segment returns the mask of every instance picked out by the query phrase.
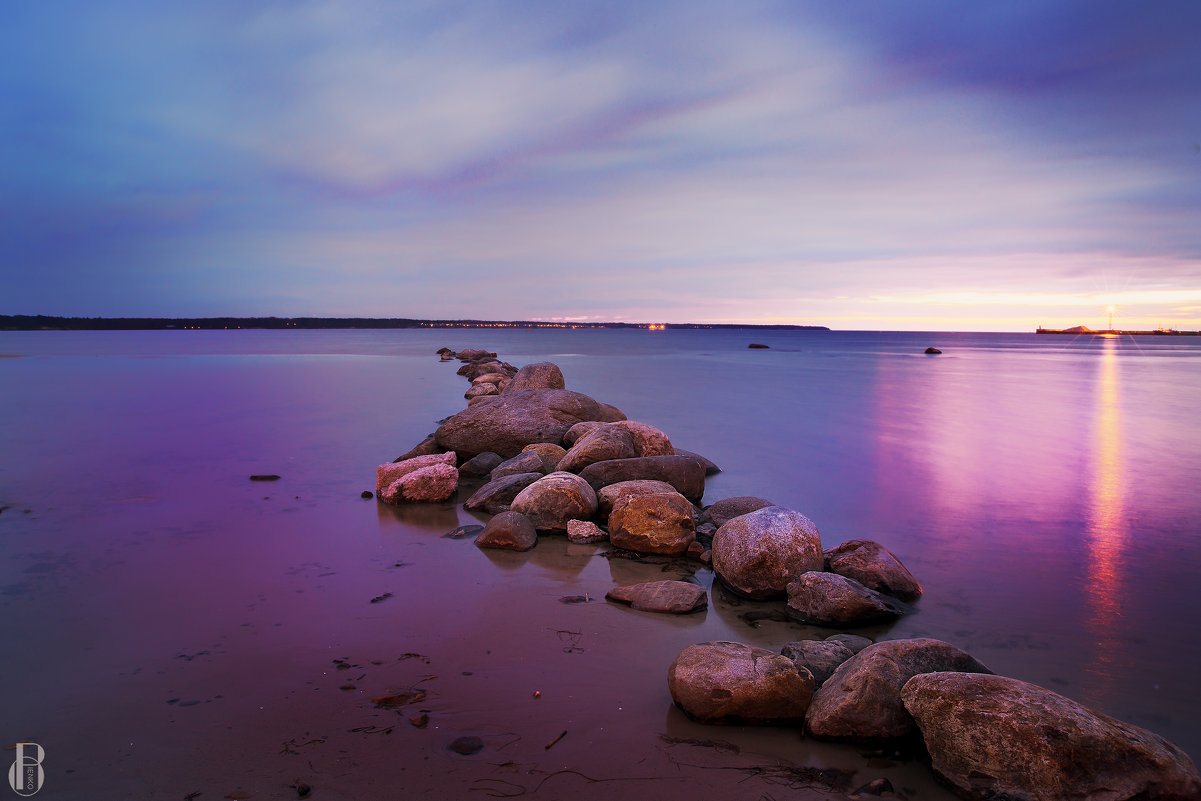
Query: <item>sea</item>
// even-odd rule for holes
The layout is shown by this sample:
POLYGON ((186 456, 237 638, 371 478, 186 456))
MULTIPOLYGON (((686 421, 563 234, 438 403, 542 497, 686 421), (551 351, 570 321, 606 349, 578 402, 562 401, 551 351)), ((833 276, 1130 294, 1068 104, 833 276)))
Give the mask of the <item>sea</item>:
POLYGON ((858 630, 873 639, 933 637, 955 644, 998 673, 1040 685, 1165 737, 1201 758, 1201 592, 1201 339, 1181 337, 831 331, 454 328, 428 330, 0 332, 0 740, 39 744, 45 778, 39 799, 138 799, 487 797, 838 798, 881 776, 904 798, 950 799, 918 755, 814 742, 793 729, 701 726, 672 706, 665 675, 674 656, 689 644, 728 639, 770 648, 834 633, 788 621, 782 604, 732 598, 697 561, 618 559, 550 535, 528 553, 491 552, 443 534, 483 520, 454 502, 393 508, 360 496, 374 487, 375 467, 404 453, 465 404, 466 381, 435 350, 487 348, 514 365, 552 360, 573 389, 613 405, 722 467, 706 483, 705 502, 753 494, 813 519, 826 547, 864 537, 891 548, 925 587, 913 612, 891 625, 858 630), (684 577, 710 588, 708 611, 680 618, 643 613, 603 601, 613 585, 684 577), (447 750, 460 737, 479 737, 476 754, 447 750))

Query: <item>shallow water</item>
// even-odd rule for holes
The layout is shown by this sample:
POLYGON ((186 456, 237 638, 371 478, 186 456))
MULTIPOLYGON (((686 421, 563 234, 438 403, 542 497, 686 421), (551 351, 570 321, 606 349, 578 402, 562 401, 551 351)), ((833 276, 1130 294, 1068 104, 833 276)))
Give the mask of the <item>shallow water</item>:
POLYGON ((518 792, 605 798, 625 791, 660 797, 778 797, 814 777, 763 766, 855 769, 850 789, 882 775, 913 797, 947 798, 919 764, 864 758, 856 749, 816 744, 788 731, 698 727, 672 709, 664 675, 676 652, 695 641, 734 639, 771 647, 829 632, 741 615, 783 605, 738 603, 715 591, 704 615, 667 619, 600 602, 609 587, 691 569, 602 559, 597 548, 548 537, 528 554, 488 553, 440 534, 476 519, 453 504, 396 510, 357 497, 373 486, 374 466, 406 450, 462 404, 466 383, 432 354, 439 347, 487 347, 517 365, 548 358, 562 366, 571 389, 586 392, 668 432, 678 446, 706 454, 725 469, 707 485, 706 501, 751 493, 804 512, 818 524, 825 544, 870 537, 893 549, 926 586, 916 613, 870 637, 938 636, 971 652, 995 671, 1046 686, 1201 752, 1200 697, 1192 670, 1201 660, 1201 603, 1192 587, 1201 565, 1201 430, 1194 411, 1201 386, 1201 343, 1191 339, 828 332, 552 330, 0 333, 0 383, 0 615, 1 739, 35 741, 47 749, 45 798, 217 798, 243 791, 257 798, 294 798, 297 779, 314 786, 314 797, 375 798, 431 793, 474 798, 518 792), (427 694, 398 712, 376 709, 372 698, 417 689, 427 694), (462 733, 484 737, 484 752, 461 758, 443 747, 462 733), (660 736, 729 741, 740 749, 665 742, 660 736), (274 484, 247 481, 256 472, 282 475, 274 484), (585 594, 592 603, 564 605, 560 597, 585 594), (407 720, 428 709, 427 729, 407 720))

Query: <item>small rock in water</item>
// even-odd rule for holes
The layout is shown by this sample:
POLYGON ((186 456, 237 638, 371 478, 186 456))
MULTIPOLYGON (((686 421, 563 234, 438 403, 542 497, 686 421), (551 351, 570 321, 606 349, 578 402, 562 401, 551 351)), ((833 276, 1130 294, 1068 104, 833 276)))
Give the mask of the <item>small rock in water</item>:
POLYGON ((765 344, 756 343, 752 343, 747 346, 750 349, 768 349, 771 347, 765 344))
POLYGON ((932 346, 925 349, 925 354, 934 355, 941 354, 942 351, 932 346))
POLYGON ((472 525, 470 524, 458 527, 442 535, 441 537, 458 540, 476 536, 483 530, 484 526, 477 524, 472 525))
POLYGON ((469 756, 479 752, 484 748, 484 743, 479 737, 473 736, 465 736, 456 739, 447 746, 447 749, 455 752, 461 755, 469 756))
POLYGON ((635 610, 673 614, 686 614, 702 610, 707 607, 707 596, 704 588, 689 582, 669 580, 663 581, 649 582, 611 589, 606 595, 607 600, 628 604, 635 610))
POLYGON ((365 490, 361 494, 361 498, 365 499, 369 499, 374 497, 374 495, 371 491, 365 490))
POLYGON ((880 796, 886 793, 894 793, 894 788, 891 782, 886 778, 878 778, 862 786, 854 791, 853 795, 869 795, 880 796))
POLYGON ((531 520, 524 515, 513 511, 499 513, 488 522, 475 540, 477 547, 524 551, 534 548, 538 541, 537 533, 531 520))
POLYGON ((249 477, 251 481, 276 481, 280 479, 280 475, 270 474, 256 474, 249 477))
POLYGON ((609 540, 609 534, 591 521, 572 519, 567 522, 567 537, 570 542, 578 544, 592 544, 609 540))

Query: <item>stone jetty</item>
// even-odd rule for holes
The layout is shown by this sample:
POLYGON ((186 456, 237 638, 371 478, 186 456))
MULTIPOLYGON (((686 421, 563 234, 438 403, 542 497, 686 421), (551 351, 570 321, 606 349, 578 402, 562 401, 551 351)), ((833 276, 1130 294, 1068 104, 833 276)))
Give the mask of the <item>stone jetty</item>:
MULTIPOLYGON (((398 459, 377 468, 376 497, 384 504, 442 503, 460 496, 467 510, 493 515, 474 540, 478 547, 528 551, 547 535, 638 553, 695 559, 712 567, 715 581, 732 594, 753 601, 785 601, 788 617, 802 624, 843 630, 893 620, 914 610, 924 588, 894 553, 875 541, 858 538, 825 548, 817 524, 800 512, 759 497, 739 496, 702 505, 706 478, 720 469, 704 456, 676 448, 666 433, 648 422, 629 420, 621 409, 569 389, 560 367, 546 361, 517 368, 490 351, 442 349, 437 354, 467 380, 466 406, 398 459)), ((1045 688, 997 675, 955 645, 933 639, 870 640, 850 633, 781 644, 778 651, 736 642, 702 642, 684 648, 667 669, 668 689, 676 706, 701 723, 790 727, 818 739, 863 745, 922 744, 935 774, 965 798, 1025 801, 1196 801, 1201 798, 1201 776, 1187 753, 1151 732, 1114 719, 1045 688)), ((707 609, 706 588, 692 582, 660 581, 612 588, 605 598, 643 613, 689 615, 707 609)))

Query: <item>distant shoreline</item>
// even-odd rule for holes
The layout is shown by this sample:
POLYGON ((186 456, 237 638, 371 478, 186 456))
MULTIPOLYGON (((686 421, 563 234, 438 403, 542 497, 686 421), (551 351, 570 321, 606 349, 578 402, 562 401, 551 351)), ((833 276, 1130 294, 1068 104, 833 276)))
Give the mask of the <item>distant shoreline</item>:
POLYGON ((352 329, 479 328, 576 328, 673 330, 692 329, 820 330, 829 331, 829 327, 810 325, 756 324, 661 323, 463 320, 426 320, 403 318, 378 318, 310 317, 292 318, 270 317, 156 318, 94 318, 35 315, 0 315, 0 330, 15 331, 48 330, 194 330, 260 329, 297 330, 352 329))
POLYGON ((1162 336, 1200 336, 1201 332, 1195 331, 1183 331, 1172 329, 1140 330, 1128 330, 1106 329, 1098 330, 1090 329, 1084 326, 1077 326, 1066 329, 1050 329, 1039 327, 1034 333, 1039 334, 1080 335, 1139 335, 1162 336))

